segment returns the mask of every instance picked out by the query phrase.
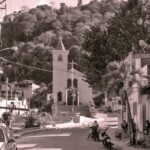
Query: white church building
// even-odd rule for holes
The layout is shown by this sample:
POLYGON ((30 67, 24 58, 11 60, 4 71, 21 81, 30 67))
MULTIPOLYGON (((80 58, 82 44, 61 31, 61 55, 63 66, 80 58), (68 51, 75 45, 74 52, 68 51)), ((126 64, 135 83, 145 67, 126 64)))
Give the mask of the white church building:
POLYGON ((89 103, 92 99, 93 98, 92 89, 90 86, 85 80, 83 73, 80 72, 72 67, 69 71, 68 66, 68 55, 69 51, 65 49, 64 45, 63 45, 61 37, 60 36, 58 44, 55 50, 52 51, 53 61, 53 79, 52 84, 53 82, 52 90, 52 94, 54 97, 55 103, 56 101, 58 105, 67 105, 65 106, 72 105, 88 105, 89 103))

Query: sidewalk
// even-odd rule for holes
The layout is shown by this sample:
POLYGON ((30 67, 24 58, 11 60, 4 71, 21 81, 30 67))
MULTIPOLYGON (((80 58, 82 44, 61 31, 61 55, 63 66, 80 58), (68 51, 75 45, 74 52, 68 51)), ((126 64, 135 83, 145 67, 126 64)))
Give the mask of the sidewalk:
POLYGON ((115 147, 116 145, 117 150, 138 150, 136 149, 141 150, 145 150, 148 149, 146 150, 150 149, 150 143, 146 143, 146 148, 139 147, 129 146, 128 143, 129 141, 126 139, 120 140, 116 138, 115 137, 115 130, 117 129, 111 129, 113 128, 109 129, 108 130, 108 134, 111 138, 112 143, 114 143, 115 147))

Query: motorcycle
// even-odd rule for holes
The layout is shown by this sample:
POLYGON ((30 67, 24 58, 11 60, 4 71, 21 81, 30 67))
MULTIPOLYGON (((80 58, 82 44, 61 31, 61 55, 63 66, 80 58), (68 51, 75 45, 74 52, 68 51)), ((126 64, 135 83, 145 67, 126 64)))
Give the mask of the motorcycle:
POLYGON ((106 132, 107 129, 105 130, 104 131, 100 133, 100 140, 104 146, 106 148, 110 150, 114 149, 113 148, 113 145, 115 145, 111 142, 111 138, 110 137, 106 132))
POLYGON ((99 135, 97 131, 95 131, 97 130, 92 127, 89 128, 91 129, 87 139, 91 139, 90 138, 94 140, 95 141, 99 141, 99 135))

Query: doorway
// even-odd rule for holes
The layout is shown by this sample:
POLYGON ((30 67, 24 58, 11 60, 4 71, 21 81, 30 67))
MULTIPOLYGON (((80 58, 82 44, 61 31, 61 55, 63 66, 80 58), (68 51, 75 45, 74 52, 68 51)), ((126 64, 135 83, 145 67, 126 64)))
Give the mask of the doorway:
POLYGON ((67 105, 79 105, 79 92, 77 89, 74 93, 71 89, 67 89, 66 95, 67 93, 66 99, 67 97, 66 104, 67 105))

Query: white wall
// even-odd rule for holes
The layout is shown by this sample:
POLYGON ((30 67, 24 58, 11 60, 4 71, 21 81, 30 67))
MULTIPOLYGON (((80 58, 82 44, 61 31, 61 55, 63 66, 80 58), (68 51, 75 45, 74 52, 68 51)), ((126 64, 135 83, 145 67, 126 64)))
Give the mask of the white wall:
MULTIPOLYGON (((14 100, 8 100, 7 103, 7 107, 11 107, 11 105, 12 107, 11 102, 14 102, 14 104, 16 107, 17 108, 21 108, 28 109, 28 106, 26 101, 25 99, 22 103, 22 101, 14 100)), ((25 113, 27 111, 19 110, 13 110, 13 114, 15 115, 20 114, 20 115, 25 113)), ((6 101, 7 100, 3 99, 1 100, 0 101, 0 106, 2 107, 6 107, 6 101)), ((5 111, 6 113, 6 109, 2 109, 1 107, 0 112, 0 117, 5 111)), ((7 111, 9 111, 8 109, 7 111)))
POLYGON ((56 50, 54 50, 52 51, 53 55, 53 95, 54 93, 56 100, 57 98, 57 96, 58 92, 62 92, 62 101, 65 102, 66 96, 67 80, 68 64, 68 51, 56 50), (58 61, 58 56, 61 55, 63 56, 63 60, 62 61, 58 61))
MULTIPOLYGON (((74 70, 74 73, 73 78, 78 80, 78 84, 79 96, 79 100, 82 105, 88 105, 89 103, 89 101, 91 101, 93 97, 92 89, 88 83, 84 81, 84 78, 82 73, 76 70, 74 70)), ((71 71, 69 71, 68 74, 68 79, 71 79, 72 75, 71 71)))

